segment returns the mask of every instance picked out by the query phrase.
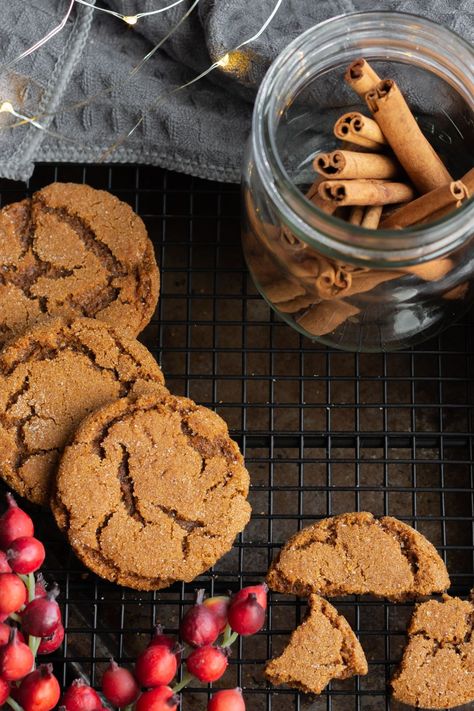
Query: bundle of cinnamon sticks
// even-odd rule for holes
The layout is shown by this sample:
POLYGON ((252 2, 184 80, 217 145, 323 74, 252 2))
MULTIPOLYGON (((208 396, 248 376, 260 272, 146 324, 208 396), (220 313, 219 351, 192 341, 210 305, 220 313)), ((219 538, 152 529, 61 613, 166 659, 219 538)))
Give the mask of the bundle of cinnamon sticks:
POLYGON ((366 60, 360 59, 350 64, 344 79, 366 103, 372 114, 373 119, 358 112, 346 113, 338 119, 334 127, 334 135, 343 141, 341 149, 317 155, 313 162, 317 177, 306 196, 324 212, 342 217, 351 223, 368 228, 401 229, 434 221, 461 206, 474 192, 474 168, 459 180, 454 180, 440 158, 424 135, 396 83, 391 79, 381 79, 366 60))
MULTIPOLYGON (((318 154, 312 162, 317 176, 305 196, 325 213, 335 214, 352 224, 371 229, 401 229, 434 221, 463 204, 474 192, 474 168, 459 180, 454 180, 438 155, 423 134, 395 82, 390 79, 382 80, 363 58, 352 63, 345 75, 346 82, 366 101, 373 117, 357 112, 346 113, 338 119, 334 127, 334 135, 343 142, 339 150, 318 154)), ((320 253, 286 227, 262 221, 250 192, 245 192, 245 200, 250 229, 245 239, 246 255, 254 275, 269 299, 281 313, 292 315, 296 322, 310 334, 319 337, 366 321, 373 300, 359 297, 369 294, 383 284, 413 276, 424 282, 446 282, 446 289, 439 288, 440 295, 447 300, 464 299, 469 287, 467 282, 456 284, 452 277, 458 265, 456 256, 450 255, 417 265, 387 269, 358 266, 320 253)))

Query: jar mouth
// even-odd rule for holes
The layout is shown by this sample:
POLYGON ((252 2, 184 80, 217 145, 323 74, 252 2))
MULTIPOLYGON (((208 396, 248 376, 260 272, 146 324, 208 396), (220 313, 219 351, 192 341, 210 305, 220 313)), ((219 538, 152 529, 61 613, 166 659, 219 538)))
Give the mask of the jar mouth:
POLYGON ((332 18, 310 28, 288 45, 272 64, 259 89, 254 110, 252 135, 254 155, 262 157, 258 165, 260 176, 282 220, 303 241, 331 255, 343 249, 345 256, 359 263, 371 262, 380 266, 403 266, 415 261, 428 261, 455 249, 466 241, 466 226, 474 226, 474 197, 439 221, 401 230, 379 229, 375 231, 351 224, 350 244, 347 238, 347 223, 336 217, 324 213, 311 203, 291 180, 280 155, 276 140, 276 131, 282 111, 282 98, 291 95, 292 83, 304 70, 302 60, 309 51, 318 71, 323 72, 329 68, 335 43, 343 40, 352 52, 346 64, 361 56, 385 61, 416 62, 417 66, 435 73, 453 87, 474 111, 474 49, 456 33, 420 16, 403 13, 377 11, 352 13, 332 18), (408 48, 406 36, 416 34, 416 46, 408 48), (388 32, 391 37, 383 39, 388 32), (443 56, 438 53, 443 47, 443 56))

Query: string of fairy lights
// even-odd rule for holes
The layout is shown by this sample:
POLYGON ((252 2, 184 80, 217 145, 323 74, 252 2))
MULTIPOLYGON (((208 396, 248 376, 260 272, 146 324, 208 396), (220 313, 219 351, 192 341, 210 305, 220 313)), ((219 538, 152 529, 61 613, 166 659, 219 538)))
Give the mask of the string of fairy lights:
POLYGON ((125 15, 109 9, 98 6, 86 0, 76 0, 77 3, 91 7, 96 11, 99 11, 113 16, 124 21, 127 25, 136 25, 139 19, 153 15, 162 13, 184 2, 184 0, 178 0, 162 8, 154 10, 138 13, 135 15, 125 15))
MULTIPOLYGON (((66 11, 60 21, 46 34, 18 55, 0 66, 0 73, 10 68, 28 56, 36 52, 62 31, 70 17, 76 4, 90 7, 96 12, 108 14, 130 26, 134 26, 140 21, 152 16, 161 14, 182 4, 186 0, 177 0, 154 10, 150 10, 131 15, 126 15, 86 0, 68 0, 66 11)), ((284 0, 276 0, 271 12, 257 31, 250 37, 244 40, 217 60, 213 62, 202 72, 187 82, 161 93, 151 104, 147 110, 155 108, 164 100, 198 82, 219 67, 224 68, 232 64, 232 60, 243 47, 253 42, 263 34, 275 16, 284 0)), ((74 140, 50 130, 40 120, 45 117, 52 117, 61 111, 73 110, 91 103, 114 90, 112 86, 76 104, 66 107, 62 107, 55 112, 26 116, 14 104, 10 98, 0 98, 0 113, 10 114, 17 121, 0 127, 0 131, 27 124, 37 129, 74 143, 74 140)), ((157 44, 146 54, 130 72, 125 81, 132 80, 143 67, 172 36, 195 9, 201 0, 194 0, 188 9, 157 44)), ((146 110, 142 110, 139 119, 131 129, 118 138, 102 156, 103 161, 122 143, 133 134, 145 119, 146 110)))
MULTIPOLYGON (((232 57, 243 47, 254 41, 263 34, 277 12, 283 1, 284 0, 277 0, 277 1, 271 13, 256 33, 239 44, 233 49, 214 62, 205 70, 189 81, 159 95, 152 105, 155 109, 160 103, 174 94, 187 88, 194 84, 206 76, 218 67, 226 67, 231 63, 232 57)), ((113 143, 101 157, 101 160, 106 160, 114 150, 134 133, 145 120, 145 114, 143 111, 141 116, 132 128, 113 143)), ((195 5, 200 0, 196 0, 195 5)), ((190 11, 194 8, 191 6, 190 11)))

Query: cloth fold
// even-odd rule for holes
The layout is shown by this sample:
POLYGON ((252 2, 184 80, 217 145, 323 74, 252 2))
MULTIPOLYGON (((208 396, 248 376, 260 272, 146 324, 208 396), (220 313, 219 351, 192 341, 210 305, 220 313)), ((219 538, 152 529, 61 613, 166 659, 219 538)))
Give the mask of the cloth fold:
MULTIPOLYGON (((35 119, 45 130, 23 123, 7 112, 0 112, 0 176, 24 181, 31 175, 35 162, 95 162, 100 160, 152 164, 214 180, 238 182, 242 155, 249 131, 254 97, 267 68, 280 51, 302 31, 329 17, 361 10, 395 10, 423 15, 455 30, 470 42, 474 39, 474 6, 470 0, 453 3, 449 0, 388 0, 374 4, 371 0, 284 0, 266 31, 240 51, 232 54, 234 48, 257 33, 274 8, 276 0, 186 0, 163 12, 139 19, 133 26, 90 6, 76 3, 63 30, 46 44, 22 61, 10 62, 56 26, 67 12, 70 0, 11 0, 3 5, 0 26, 0 103, 8 100, 19 114, 35 119), (176 90, 230 53, 229 61, 185 89, 176 90), (163 44, 146 62, 141 60, 164 40, 163 44)), ((96 4, 129 16, 166 7, 171 0, 98 0, 96 4)))

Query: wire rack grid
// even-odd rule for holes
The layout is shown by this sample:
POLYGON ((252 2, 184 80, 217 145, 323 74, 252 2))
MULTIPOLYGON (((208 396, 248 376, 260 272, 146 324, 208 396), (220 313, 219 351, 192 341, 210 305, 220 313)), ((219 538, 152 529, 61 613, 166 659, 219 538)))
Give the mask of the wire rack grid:
MULTIPOLYGON (((62 684, 81 674, 97 685, 110 655, 128 664, 144 646, 156 621, 173 633, 197 586, 212 594, 262 580, 275 553, 293 532, 322 517, 353 510, 393 515, 415 526, 435 544, 449 567, 453 594, 466 595, 473 585, 474 518, 473 416, 474 336, 471 316, 413 351, 388 354, 352 354, 333 351, 303 338, 275 318, 250 282, 240 250, 239 188, 180 176, 154 168, 127 166, 39 166, 28 185, 0 181, 2 205, 20 199, 54 180, 81 182, 109 190, 130 204, 144 219, 155 246, 162 277, 161 296, 156 316, 141 338, 162 365, 170 389, 211 407, 225 419, 244 454, 251 476, 252 520, 227 556, 192 585, 176 585, 159 593, 139 593, 103 582, 81 567, 56 529, 50 514, 32 508, 38 534, 47 544, 46 576, 59 582, 67 632, 63 649, 53 659, 62 684)), ((369 676, 334 682, 318 697, 310 699, 286 688, 271 688, 263 677, 263 662, 280 651, 305 612, 304 600, 272 594, 266 628, 256 637, 240 640, 220 687, 242 686, 251 711, 394 711, 387 685, 405 644, 405 630, 413 607, 365 598, 347 598, 334 601, 360 638, 370 664, 369 676)), ((211 688, 195 686, 183 692, 182 711, 204 710, 211 688)))

